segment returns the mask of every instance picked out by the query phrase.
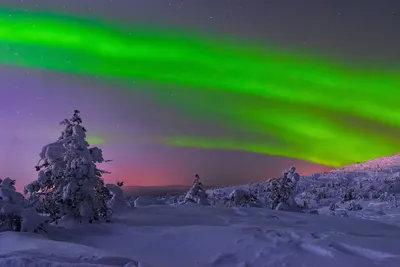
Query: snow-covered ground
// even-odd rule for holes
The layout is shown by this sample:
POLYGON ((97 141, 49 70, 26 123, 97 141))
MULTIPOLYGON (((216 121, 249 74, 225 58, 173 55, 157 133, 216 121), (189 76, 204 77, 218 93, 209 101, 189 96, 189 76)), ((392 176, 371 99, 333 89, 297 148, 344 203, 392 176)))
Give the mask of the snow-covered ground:
POLYGON ((35 266, 39 267, 50 266, 78 266, 137 266, 135 262, 141 262, 142 266, 165 267, 216 266, 223 267, 305 266, 309 267, 364 266, 400 266, 400 227, 375 221, 300 213, 276 211, 256 208, 229 208, 192 205, 172 206, 165 205, 135 208, 115 217, 113 223, 96 225, 84 224, 70 228, 51 228, 47 236, 27 233, 11 232, 0 233, 0 266, 35 266))
MULTIPOLYGON (((125 202, 121 189, 115 185, 104 185, 112 197, 107 203, 115 213, 110 223, 89 223, 90 219, 79 223, 62 219, 58 225, 38 224, 33 228, 40 233, 23 232, 29 230, 23 225, 29 223, 27 211, 34 212, 37 219, 44 219, 33 208, 25 209, 24 199, 15 189, 13 180, 6 178, 0 184, 0 202, 3 221, 1 226, 6 228, 11 219, 5 219, 4 215, 16 212, 12 207, 21 207, 22 228, 15 223, 7 230, 20 228, 21 232, 0 231, 0 267, 79 267, 110 266, 139 267, 300 267, 366 267, 373 266, 400 267, 400 155, 395 155, 327 172, 299 178, 293 168, 279 179, 239 186, 205 190, 198 176, 187 194, 182 196, 142 197, 125 202), (270 204, 279 198, 288 208, 297 207, 297 212, 272 210, 270 204), (280 190, 276 188, 279 180, 280 190)), ((65 206, 75 212, 76 206, 65 206)), ((95 154, 93 148, 90 153, 91 157, 95 154)), ((68 185, 71 195, 75 194, 68 185)))

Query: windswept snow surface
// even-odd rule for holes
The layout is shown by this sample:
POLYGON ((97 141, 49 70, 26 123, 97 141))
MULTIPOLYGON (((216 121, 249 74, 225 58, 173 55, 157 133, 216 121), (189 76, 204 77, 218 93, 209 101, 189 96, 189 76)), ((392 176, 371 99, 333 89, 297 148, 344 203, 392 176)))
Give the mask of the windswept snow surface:
POLYGON ((388 170, 395 171, 400 169, 400 153, 396 154, 377 158, 365 162, 361 162, 354 164, 349 165, 342 168, 340 168, 332 170, 334 172, 342 172, 369 171, 377 171, 388 170))
POLYGON ((375 266, 396 267, 400 266, 400 226, 382 223, 377 221, 302 213, 286 212, 255 208, 227 208, 214 206, 184 205, 172 206, 164 205, 142 207, 130 209, 114 218, 113 223, 105 224, 86 224, 51 228, 46 236, 35 234, 8 232, 0 233, 0 266, 71 267, 115 266, 172 267, 276 267, 280 266, 307 267, 354 267, 364 267, 375 266))

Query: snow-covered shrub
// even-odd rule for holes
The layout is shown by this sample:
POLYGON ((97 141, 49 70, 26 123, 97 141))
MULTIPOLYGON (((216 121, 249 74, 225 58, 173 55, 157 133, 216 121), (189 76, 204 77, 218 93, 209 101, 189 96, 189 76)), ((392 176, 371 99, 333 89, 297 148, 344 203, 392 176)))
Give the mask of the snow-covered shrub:
POLYGON ((353 200, 349 202, 348 205, 347 210, 352 211, 356 211, 361 210, 364 208, 361 206, 362 205, 358 203, 353 200))
POLYGON ((378 199, 379 201, 383 201, 387 202, 390 206, 394 207, 398 207, 400 203, 399 202, 397 199, 396 194, 388 192, 381 193, 378 199))
POLYGON ((15 184, 15 180, 13 180, 8 177, 3 180, 0 179, 0 208, 1 208, 3 204, 8 204, 19 205, 17 206, 23 205, 25 200, 24 199, 23 195, 16 191, 15 184))
POLYGON ((26 186, 24 192, 40 211, 50 216, 53 221, 57 221, 60 218, 66 215, 80 220, 86 218, 90 223, 94 220, 109 220, 111 215, 106 203, 112 197, 109 191, 105 186, 101 174, 108 173, 97 168, 96 163, 104 162, 101 149, 94 147, 90 148, 86 140, 86 129, 81 125, 82 120, 77 109, 70 120, 66 119, 61 123, 65 128, 57 141, 49 144, 44 147, 39 155, 40 159, 38 166, 35 167, 38 172, 37 179, 26 186))
POLYGON ((246 191, 242 189, 236 189, 231 192, 229 196, 226 200, 225 206, 229 206, 230 207, 234 206, 241 207, 263 207, 263 205, 257 198, 257 197, 247 191, 246 191))
POLYGON ((350 201, 356 199, 356 193, 354 189, 355 188, 344 187, 343 189, 343 186, 340 190, 341 196, 341 201, 343 202, 350 201))
POLYGON ((320 187, 316 186, 311 190, 311 192, 313 195, 314 200, 318 203, 320 203, 322 199, 326 199, 328 196, 328 188, 322 185, 321 183, 320 187))
POLYGON ((198 174, 195 174, 195 179, 192 186, 190 188, 186 194, 184 199, 184 203, 196 203, 202 205, 209 205, 209 203, 207 199, 207 195, 205 192, 203 185, 200 181, 200 178, 198 174))
POLYGON ((23 197, 20 193, 16 192, 15 186, 15 181, 7 177, 3 180, 0 179, 0 231, 20 231, 21 229, 22 218, 19 214, 22 209, 23 201, 23 197))
POLYGON ((15 181, 7 177, 3 180, 0 179, 0 231, 12 231, 35 232, 44 231, 44 224, 46 223, 46 219, 38 215, 35 209, 31 212, 32 208, 28 206, 22 194, 16 191, 15 186, 15 181))

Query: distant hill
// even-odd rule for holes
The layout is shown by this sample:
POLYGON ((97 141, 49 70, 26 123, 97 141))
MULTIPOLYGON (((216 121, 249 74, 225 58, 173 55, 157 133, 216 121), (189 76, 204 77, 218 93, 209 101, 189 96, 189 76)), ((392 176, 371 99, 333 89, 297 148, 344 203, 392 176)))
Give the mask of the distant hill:
MULTIPOLYGON (((390 170, 392 172, 400 171, 400 153, 397 154, 381 157, 367 161, 353 164, 340 168, 334 169, 330 171, 326 172, 316 173, 310 176, 319 177, 332 177, 334 180, 340 172, 348 173, 351 172, 378 172, 390 170)), ((141 196, 154 196, 177 195, 181 195, 185 193, 189 189, 190 185, 167 185, 165 186, 124 186, 123 189, 126 196, 130 196, 134 197, 141 196)), ((227 190, 230 192, 236 188, 240 188, 244 187, 253 186, 250 184, 248 185, 241 185, 224 187, 217 189, 216 186, 207 186, 206 189, 210 189, 214 188, 218 190, 227 190)), ((262 182, 258 183, 253 183, 254 186, 264 183, 262 182)))
MULTIPOLYGON (((186 193, 190 186, 186 185, 167 185, 165 186, 126 186, 122 187, 126 196, 131 196, 135 197, 140 196, 154 196, 175 195, 180 195, 186 193)), ((205 188, 208 188, 206 189, 216 187, 214 186, 210 186, 205 188)))
POLYGON ((392 154, 394 155, 385 156, 377 158, 367 161, 353 164, 340 168, 332 170, 332 172, 339 172, 344 171, 348 172, 363 171, 379 171, 389 169, 400 169, 400 154, 392 154))

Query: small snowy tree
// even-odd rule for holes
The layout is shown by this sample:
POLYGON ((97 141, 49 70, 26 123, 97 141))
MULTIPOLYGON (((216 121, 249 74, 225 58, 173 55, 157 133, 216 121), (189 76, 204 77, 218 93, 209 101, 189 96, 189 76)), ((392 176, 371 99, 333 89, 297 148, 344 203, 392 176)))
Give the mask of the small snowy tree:
POLYGON ((299 210, 301 210, 297 204, 294 199, 294 192, 295 186, 298 180, 299 175, 295 175, 295 168, 293 167, 288 171, 284 171, 282 177, 278 179, 274 179, 271 183, 271 185, 269 189, 269 193, 267 201, 272 209, 299 210))
POLYGON ((300 179, 300 177, 299 173, 296 172, 296 168, 295 167, 291 167, 287 173, 288 178, 291 179, 291 180, 295 187, 296 186, 300 179))
POLYGON ((107 205, 115 214, 115 212, 119 212, 125 210, 128 206, 126 200, 125 200, 123 191, 120 186, 113 184, 106 184, 106 188, 109 190, 112 197, 107 203, 107 205))
POLYGON ((196 174, 195 177, 193 184, 186 194, 184 199, 184 203, 196 203, 202 205, 209 205, 205 191, 203 185, 200 181, 200 178, 198 174, 196 174))
POLYGON ((38 210, 50 216, 54 222, 66 215, 81 220, 85 217, 89 222, 102 219, 108 221, 110 216, 109 210, 106 203, 111 197, 109 190, 105 187, 102 176, 106 171, 101 170, 96 167, 96 163, 104 162, 101 149, 94 147, 90 148, 86 140, 86 129, 81 125, 82 121, 79 110, 75 110, 71 119, 66 119, 60 123, 65 127, 57 141, 47 145, 41 150, 39 164, 35 167, 38 172, 37 179, 26 186, 23 192, 28 195, 28 199, 37 205, 38 210))

